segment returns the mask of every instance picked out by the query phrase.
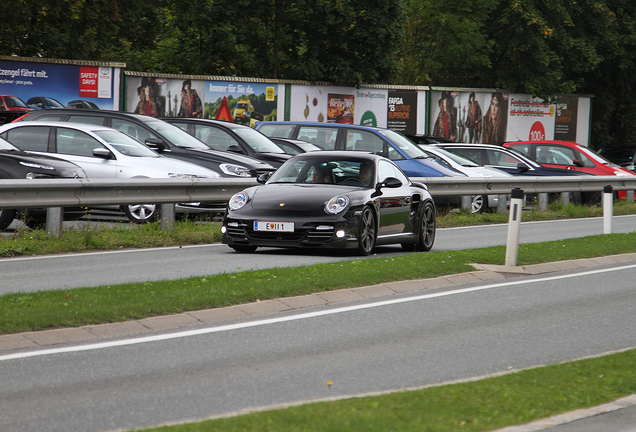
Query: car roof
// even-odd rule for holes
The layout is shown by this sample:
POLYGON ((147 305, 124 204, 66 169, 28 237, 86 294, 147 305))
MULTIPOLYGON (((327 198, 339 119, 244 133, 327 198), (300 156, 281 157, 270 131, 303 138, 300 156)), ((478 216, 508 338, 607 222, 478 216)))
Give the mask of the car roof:
POLYGON ((201 118, 181 117, 157 117, 163 121, 172 122, 170 121, 189 123, 205 123, 214 124, 234 129, 245 128, 243 129, 250 128, 252 127, 242 124, 233 122, 214 119, 201 118))
MULTIPOLYGON (((33 116, 49 115, 53 113, 70 114, 78 114, 99 117, 111 116, 114 117, 133 118, 142 121, 160 121, 159 118, 150 116, 122 111, 106 110, 92 110, 68 108, 56 108, 52 109, 40 110, 32 112, 33 116)), ((28 119, 28 116, 24 117, 28 119)))
POLYGON ((51 126, 68 128, 72 128, 80 130, 87 132, 93 132, 103 130, 113 131, 114 129, 106 126, 81 123, 66 122, 56 121, 23 121, 15 123, 9 123, 6 125, 13 127, 40 126, 51 126))
POLYGON ((359 125, 344 123, 333 123, 315 122, 293 121, 261 121, 257 124, 278 124, 282 125, 286 124, 297 125, 302 125, 323 127, 344 128, 368 129, 375 130, 388 130, 385 128, 370 126, 359 125))

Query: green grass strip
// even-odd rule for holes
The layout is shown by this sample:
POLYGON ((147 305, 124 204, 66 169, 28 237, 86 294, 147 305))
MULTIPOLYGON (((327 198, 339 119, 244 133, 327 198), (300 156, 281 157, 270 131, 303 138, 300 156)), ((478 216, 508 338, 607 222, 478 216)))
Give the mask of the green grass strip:
POLYGON ((419 431, 424 432, 489 431, 509 426, 523 424, 573 410, 595 406, 636 393, 636 349, 610 355, 525 370, 487 379, 410 391, 406 390, 384 395, 314 403, 275 410, 172 426, 142 429, 146 432, 240 432, 244 431, 259 432, 406 432, 419 431))
MULTIPOLYGON (((381 257, 291 268, 279 268, 231 273, 169 281, 135 283, 88 288, 8 294, 0 297, 0 334, 2 334, 123 321, 211 308, 215 308, 262 300, 403 280, 422 279, 474 270, 468 263, 505 264, 505 246, 469 250, 417 253, 388 258, 381 257)), ((518 265, 611 255, 636 251, 636 233, 603 235, 541 243, 519 245, 518 265)))

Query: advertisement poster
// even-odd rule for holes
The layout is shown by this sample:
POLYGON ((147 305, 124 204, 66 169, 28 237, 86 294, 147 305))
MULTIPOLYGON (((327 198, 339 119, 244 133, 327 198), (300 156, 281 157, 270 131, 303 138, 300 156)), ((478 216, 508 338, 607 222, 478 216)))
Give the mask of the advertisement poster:
POLYGON ((133 78, 128 77, 128 111, 159 117, 221 118, 221 120, 238 122, 250 125, 251 120, 271 120, 276 119, 277 111, 277 85, 273 84, 196 80, 187 77, 181 78, 137 77, 133 78))
POLYGON ((509 141, 525 141, 554 140, 556 106, 553 104, 546 103, 543 99, 536 98, 525 94, 510 94, 510 106, 508 136, 509 141))
POLYGON ((388 94, 387 117, 387 128, 397 131, 409 134, 417 134, 417 94, 415 91, 401 90, 389 90, 388 94))
POLYGON ((329 123, 335 123, 354 124, 355 95, 345 94, 328 94, 327 121, 329 123))
POLYGON ((387 118, 386 114, 387 110, 388 91, 379 89, 366 89, 362 90, 356 90, 356 102, 355 100, 356 110, 354 123, 364 126, 379 127, 387 127, 387 118))
POLYGON ((556 109, 555 122, 554 139, 563 141, 576 142, 577 132, 578 97, 571 97, 564 96, 557 99, 556 104, 556 109))
POLYGON ((278 114, 278 84, 233 82, 207 81, 205 91, 204 118, 220 118, 228 107, 235 122, 250 125, 257 121, 277 120, 278 114))
POLYGON ((30 61, 17 61, 0 59, 0 94, 13 96, 19 98, 32 108, 42 108, 35 105, 35 98, 52 98, 64 107, 70 102, 79 101, 89 102, 102 109, 117 109, 119 101, 118 82, 120 68, 108 65, 98 66, 88 66, 79 64, 64 64, 30 61))
POLYGON ((298 85, 294 85, 291 92, 290 103, 290 121, 323 122, 336 122, 351 121, 351 124, 386 127, 387 98, 388 90, 376 89, 370 90, 345 87, 298 85), (349 104, 348 110, 351 117, 343 116, 346 104, 349 104))
POLYGON ((457 142, 478 143, 499 143, 506 140, 508 101, 508 95, 502 92, 488 92, 465 89, 452 90, 432 91, 431 95, 433 102, 430 119, 431 123, 431 135, 452 140, 457 142))

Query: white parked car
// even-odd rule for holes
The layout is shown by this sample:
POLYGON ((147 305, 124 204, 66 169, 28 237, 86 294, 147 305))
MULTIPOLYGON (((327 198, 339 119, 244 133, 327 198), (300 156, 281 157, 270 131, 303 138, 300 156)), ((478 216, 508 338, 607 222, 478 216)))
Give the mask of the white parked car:
MULTIPOLYGON (((220 178, 218 173, 207 168, 187 162, 171 158, 163 157, 145 145, 124 133, 107 127, 88 124, 40 121, 11 123, 0 126, 0 136, 23 151, 54 156, 74 163, 84 170, 87 178, 220 178)), ((156 219, 158 212, 158 206, 153 204, 122 206, 128 218, 135 223, 142 223, 156 219)))
MULTIPOLYGON (((428 145, 420 144, 419 146, 427 155, 441 163, 446 164, 470 177, 480 177, 484 178, 503 177, 512 177, 512 175, 496 168, 480 165, 474 161, 453 151, 428 145)), ((497 208, 498 204, 498 195, 476 195, 471 197, 471 206, 470 211, 473 213, 483 212, 490 208, 497 208)))

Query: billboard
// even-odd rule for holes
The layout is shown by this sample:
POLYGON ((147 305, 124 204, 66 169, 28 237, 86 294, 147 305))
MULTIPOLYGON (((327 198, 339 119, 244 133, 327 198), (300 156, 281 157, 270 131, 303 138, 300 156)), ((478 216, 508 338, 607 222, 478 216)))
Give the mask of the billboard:
POLYGON ((234 81, 217 81, 191 78, 186 76, 175 78, 151 77, 152 76, 135 77, 127 76, 127 111, 159 117, 183 117, 217 119, 248 124, 256 120, 275 120, 278 112, 278 84, 234 81))
POLYGON ((17 60, 7 57, 0 57, 0 94, 18 97, 26 103, 33 98, 40 97, 53 98, 65 107, 69 102, 78 100, 87 101, 102 109, 117 109, 119 105, 119 87, 121 68, 124 64, 95 62, 76 62, 31 60, 24 58, 17 60))

